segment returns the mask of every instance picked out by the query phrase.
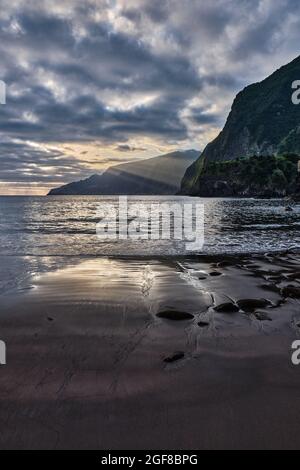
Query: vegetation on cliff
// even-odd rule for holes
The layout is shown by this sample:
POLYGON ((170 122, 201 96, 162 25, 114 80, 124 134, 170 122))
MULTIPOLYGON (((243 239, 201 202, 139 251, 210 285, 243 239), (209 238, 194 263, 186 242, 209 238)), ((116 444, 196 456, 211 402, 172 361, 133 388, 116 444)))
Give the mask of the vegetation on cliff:
POLYGON ((215 162, 209 162, 203 165, 197 180, 197 185, 194 186, 194 195, 213 197, 283 197, 288 195, 292 195, 295 191, 298 175, 297 168, 299 159, 298 155, 290 154, 285 155, 273 156, 257 156, 241 158, 234 160, 215 162))

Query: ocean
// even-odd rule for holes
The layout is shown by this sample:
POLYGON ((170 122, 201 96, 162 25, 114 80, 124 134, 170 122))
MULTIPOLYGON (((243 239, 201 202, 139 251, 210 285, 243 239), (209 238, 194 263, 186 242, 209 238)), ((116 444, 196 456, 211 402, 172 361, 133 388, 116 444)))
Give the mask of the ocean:
MULTIPOLYGON (((228 199, 203 199, 199 200, 205 207, 205 241, 203 249, 197 253, 186 252, 186 244, 173 239, 169 240, 99 241, 96 232, 96 226, 99 221, 98 210, 108 204, 118 206, 118 198, 106 197, 0 197, 0 290, 6 290, 18 284, 31 275, 50 270, 85 257, 130 257, 137 258, 161 256, 189 256, 194 255, 262 253, 299 249, 300 205, 295 205, 292 212, 286 212, 286 203, 281 200, 228 199)), ((161 198, 146 198, 148 203, 160 201, 181 204, 189 203, 191 198, 181 197, 161 198)), ((130 203, 136 203, 141 198, 131 198, 130 203)))

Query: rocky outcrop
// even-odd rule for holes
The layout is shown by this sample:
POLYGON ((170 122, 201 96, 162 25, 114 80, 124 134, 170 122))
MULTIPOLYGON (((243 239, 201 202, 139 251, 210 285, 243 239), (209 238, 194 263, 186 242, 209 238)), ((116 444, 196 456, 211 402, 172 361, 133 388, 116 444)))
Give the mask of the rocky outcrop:
POLYGON ((297 175, 297 168, 299 157, 296 155, 288 155, 284 156, 276 156, 254 157, 228 161, 224 162, 214 162, 208 163, 204 166, 198 179, 199 188, 196 194, 202 197, 250 197, 273 198, 279 198, 296 195, 300 195, 300 179, 297 175))

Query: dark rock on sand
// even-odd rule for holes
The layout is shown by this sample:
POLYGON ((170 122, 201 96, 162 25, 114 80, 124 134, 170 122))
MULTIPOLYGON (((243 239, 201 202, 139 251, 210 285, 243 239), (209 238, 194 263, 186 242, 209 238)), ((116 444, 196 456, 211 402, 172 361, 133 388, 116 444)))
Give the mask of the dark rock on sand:
POLYGON ((210 276, 213 277, 218 277, 222 275, 223 274, 217 271, 214 271, 210 273, 210 276))
POLYGON ((257 312, 253 315, 255 315, 256 319, 263 322, 265 321, 269 321, 271 322, 272 320, 266 313, 262 312, 257 312))
POLYGON ((265 284, 260 287, 264 290, 266 290, 272 292, 278 293, 280 292, 280 288, 273 284, 265 284))
POLYGON ((197 276, 199 280, 206 280, 207 279, 207 275, 203 274, 201 274, 197 276))
POLYGON ((218 268, 222 268, 231 267, 233 264, 233 262, 227 261, 223 261, 218 263, 217 262, 217 266, 218 268))
POLYGON ((278 283, 282 281, 282 276, 280 275, 276 275, 278 276, 272 275, 273 276, 266 275, 265 278, 268 281, 278 283))
POLYGON ((228 302, 229 303, 224 303, 214 307, 214 310, 219 313, 235 313, 239 311, 239 307, 236 305, 232 303, 228 302))
POLYGON ((176 362, 180 360, 184 359, 185 355, 184 352, 175 352, 173 355, 169 356, 164 359, 164 362, 169 364, 172 363, 176 362))
POLYGON ((261 266, 257 264, 249 263, 245 264, 243 266, 248 269, 256 270, 260 270, 261 268, 261 266))
POLYGON ((200 328, 204 328, 209 327, 210 323, 207 321, 200 321, 198 324, 198 325, 200 328))
POLYGON ((300 280, 300 272, 296 272, 294 273, 290 273, 285 276, 289 279, 296 280, 300 280))
POLYGON ((185 312, 173 310, 167 310, 158 313, 157 316, 159 318, 176 321, 192 320, 194 317, 192 314, 185 312))
POLYGON ((296 298, 299 299, 300 297, 300 288, 298 287, 292 286, 289 286, 282 288, 281 292, 284 297, 296 298))
POLYGON ((265 299, 242 299, 244 300, 239 300, 237 303, 241 310, 245 312, 253 312, 257 309, 260 308, 264 308, 270 305, 270 301, 269 301, 265 299))

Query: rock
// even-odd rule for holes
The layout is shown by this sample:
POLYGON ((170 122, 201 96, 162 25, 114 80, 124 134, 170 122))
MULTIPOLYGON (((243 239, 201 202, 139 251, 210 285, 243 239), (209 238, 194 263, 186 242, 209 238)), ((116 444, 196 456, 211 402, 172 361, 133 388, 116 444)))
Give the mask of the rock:
POLYGON ((292 286, 288 286, 281 289, 281 291, 282 295, 285 297, 295 298, 299 299, 300 297, 300 288, 298 287, 292 286))
POLYGON ((237 304, 240 308, 242 310, 245 312, 253 312, 257 309, 260 308, 264 308, 270 305, 271 304, 269 300, 263 299, 242 299, 237 302, 237 304))
POLYGON ((280 290, 276 285, 272 284, 263 284, 265 285, 261 285, 261 287, 262 289, 276 293, 280 292, 280 290))
POLYGON ((268 281, 278 283, 282 281, 282 275, 266 275, 265 278, 268 281))
POLYGON ((289 279, 296 280, 300 280, 300 272, 293 272, 295 273, 290 273, 285 276, 289 279))
POLYGON ((271 322, 272 320, 266 313, 262 312, 257 312, 254 314, 257 319, 258 320, 263 322, 264 321, 269 321, 271 322))
POLYGON ((173 355, 169 356, 164 359, 164 362, 170 364, 168 363, 173 363, 178 361, 184 359, 185 355, 185 353, 183 352, 175 352, 173 355))
POLYGON ((259 270, 261 269, 261 266, 257 264, 249 263, 245 264, 244 263, 244 267, 248 269, 259 270))
POLYGON ((228 261, 224 261, 217 263, 217 267, 222 268, 230 267, 234 264, 232 262, 228 261))
POLYGON ((192 314, 185 312, 173 310, 167 310, 158 313, 157 316, 159 318, 175 321, 182 321, 187 320, 191 320, 195 317, 192 314))
POLYGON ((49 322, 53 322, 55 320, 53 318, 49 317, 47 317, 47 319, 49 322))
POLYGON ((207 321, 200 321, 198 324, 199 327, 201 328, 205 328, 210 326, 210 323, 207 321))
POLYGON ((214 271, 210 273, 210 276, 213 277, 217 277, 222 275, 223 274, 217 271, 214 271))
POLYGON ((239 307, 234 304, 229 302, 228 303, 224 303, 214 307, 214 310, 219 313, 235 313, 239 311, 239 307))

